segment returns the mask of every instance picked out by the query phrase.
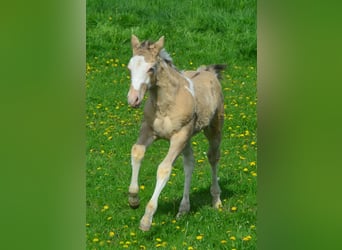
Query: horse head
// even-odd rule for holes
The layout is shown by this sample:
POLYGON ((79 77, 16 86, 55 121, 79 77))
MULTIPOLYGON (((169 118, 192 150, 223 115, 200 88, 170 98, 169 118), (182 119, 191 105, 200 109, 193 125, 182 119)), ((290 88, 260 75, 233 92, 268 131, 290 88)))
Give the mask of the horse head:
POLYGON ((130 106, 135 108, 140 106, 145 93, 147 89, 151 87, 151 79, 155 72, 155 66, 157 62, 157 58, 159 53, 164 45, 164 36, 161 37, 157 42, 153 43, 149 41, 145 41, 140 43, 138 38, 133 34, 131 38, 131 43, 133 52, 133 56, 130 60, 128 65, 131 75, 131 83, 130 88, 128 94, 128 102, 130 106))

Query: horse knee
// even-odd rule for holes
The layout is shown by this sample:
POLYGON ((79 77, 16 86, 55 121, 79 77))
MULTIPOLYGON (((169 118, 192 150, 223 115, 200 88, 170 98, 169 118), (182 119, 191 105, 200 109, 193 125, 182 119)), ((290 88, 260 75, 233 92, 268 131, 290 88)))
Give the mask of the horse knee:
POLYGON ((161 165, 161 166, 158 167, 157 176, 158 179, 168 179, 171 173, 171 167, 161 165))
POLYGON ((145 153, 146 147, 143 145, 134 144, 131 151, 132 160, 139 161, 141 161, 143 158, 145 153))

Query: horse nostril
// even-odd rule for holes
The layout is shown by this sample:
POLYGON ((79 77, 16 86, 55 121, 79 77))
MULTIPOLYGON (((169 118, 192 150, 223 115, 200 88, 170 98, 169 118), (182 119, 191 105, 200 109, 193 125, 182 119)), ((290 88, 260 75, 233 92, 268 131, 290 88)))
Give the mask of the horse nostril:
POLYGON ((133 107, 138 107, 139 105, 139 97, 137 97, 134 101, 133 105, 135 106, 133 107))

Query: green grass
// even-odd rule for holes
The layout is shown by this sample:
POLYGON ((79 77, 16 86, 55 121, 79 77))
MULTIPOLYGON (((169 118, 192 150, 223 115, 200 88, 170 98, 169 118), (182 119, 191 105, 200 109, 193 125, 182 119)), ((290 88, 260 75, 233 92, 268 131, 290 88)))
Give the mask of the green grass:
POLYGON ((163 1, 129 0, 122 1, 96 0, 88 0, 87 5, 87 79, 86 83, 87 125, 87 219, 86 232, 87 249, 154 249, 158 247, 168 249, 256 249, 256 213, 257 209, 256 198, 256 68, 256 1, 225 1, 221 0, 163 1), (133 109, 128 107, 126 99, 130 81, 126 65, 131 56, 130 39, 132 32, 142 40, 149 39, 156 41, 161 35, 165 35, 165 47, 172 56, 175 64, 179 69, 194 69, 203 64, 226 63, 230 66, 223 74, 222 86, 225 98, 225 120, 224 135, 221 147, 222 155, 219 168, 220 184, 222 191, 223 208, 218 211, 211 208, 210 183, 210 167, 205 155, 208 145, 202 133, 192 139, 196 162, 191 191, 191 213, 176 221, 175 217, 182 196, 184 179, 181 159, 176 160, 170 180, 160 196, 158 209, 154 217, 152 228, 149 232, 142 232, 138 228, 146 204, 151 197, 155 184, 157 166, 166 154, 168 147, 168 141, 157 141, 147 150, 142 166, 139 177, 141 205, 137 210, 129 208, 127 195, 131 172, 130 159, 130 151, 137 138, 142 116, 142 109, 133 109))

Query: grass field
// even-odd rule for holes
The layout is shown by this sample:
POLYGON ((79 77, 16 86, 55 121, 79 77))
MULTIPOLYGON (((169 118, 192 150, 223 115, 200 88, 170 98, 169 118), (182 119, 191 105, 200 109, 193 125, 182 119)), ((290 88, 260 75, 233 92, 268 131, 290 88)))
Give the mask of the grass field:
POLYGON ((257 210, 256 193, 257 177, 256 154, 257 148, 256 125, 256 1, 195 0, 189 1, 167 1, 127 0, 123 1, 97 0, 87 0, 87 70, 86 90, 87 120, 87 179, 86 183, 87 197, 86 240, 88 249, 153 249, 157 248, 174 249, 256 249, 256 214, 257 210), (224 135, 221 147, 221 160, 219 166, 219 174, 223 205, 222 210, 211 209, 210 182, 210 167, 205 154, 208 144, 202 134, 196 135, 192 141, 196 162, 190 197, 191 201, 191 212, 178 220, 175 218, 182 195, 184 178, 181 158, 175 162, 171 178, 160 196, 159 204, 150 232, 143 232, 138 229, 140 219, 153 192, 156 178, 156 168, 166 154, 168 147, 168 141, 157 141, 148 149, 141 168, 139 181, 141 205, 135 211, 128 206, 128 188, 131 174, 130 151, 137 138, 143 110, 128 107, 126 98, 130 82, 129 72, 126 65, 131 57, 130 36, 135 33, 142 40, 149 39, 155 41, 161 36, 165 35, 165 48, 172 55, 175 65, 180 69, 195 69, 203 64, 224 63, 230 65, 223 73, 222 86, 225 98, 225 116, 224 135))

